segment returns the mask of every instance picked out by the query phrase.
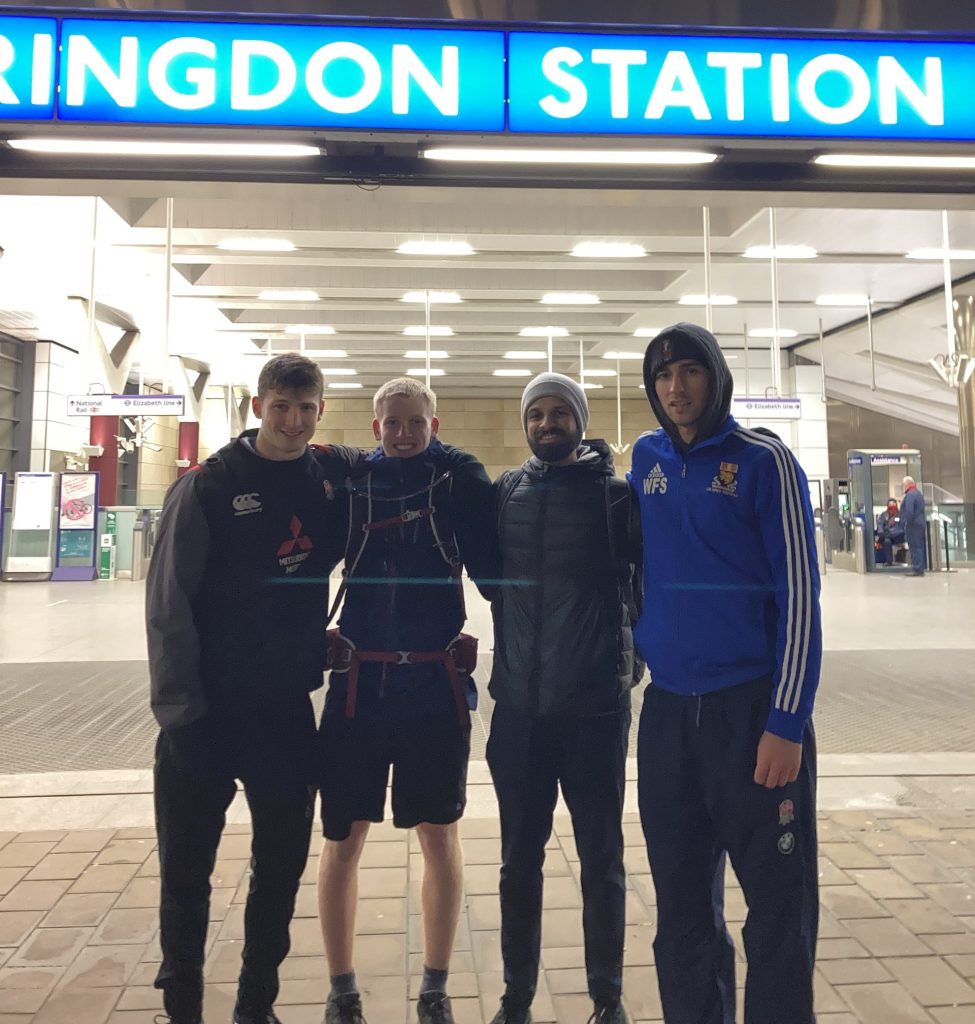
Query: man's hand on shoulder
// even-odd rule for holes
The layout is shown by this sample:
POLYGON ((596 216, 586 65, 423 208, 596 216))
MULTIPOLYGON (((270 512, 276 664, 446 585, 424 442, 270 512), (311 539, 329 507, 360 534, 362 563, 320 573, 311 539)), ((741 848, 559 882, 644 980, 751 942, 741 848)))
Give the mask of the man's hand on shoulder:
POLYGON ((791 741, 767 731, 762 734, 758 747, 756 767, 754 777, 756 783, 770 789, 780 787, 796 780, 798 776, 802 757, 802 744, 791 741))
POLYGON ((308 447, 329 478, 334 483, 341 483, 347 477, 356 478, 368 472, 368 466, 365 461, 369 452, 365 449, 335 444, 324 445, 312 444, 308 447))

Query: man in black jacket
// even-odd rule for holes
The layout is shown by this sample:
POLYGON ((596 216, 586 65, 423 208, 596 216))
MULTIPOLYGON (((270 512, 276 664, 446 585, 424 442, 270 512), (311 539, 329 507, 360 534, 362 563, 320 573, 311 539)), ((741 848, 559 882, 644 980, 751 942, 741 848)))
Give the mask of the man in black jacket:
POLYGON ((533 455, 520 470, 505 472, 495 485, 504 581, 494 601, 495 653, 490 691, 496 703, 486 755, 501 809, 502 861, 499 885, 505 992, 493 1024, 527 1024, 537 983, 541 933, 543 862, 560 785, 570 812, 580 860, 587 977, 597 1024, 623 1024, 627 1019, 621 1001, 625 908, 622 819, 634 654, 631 627, 634 615, 633 580, 641 560, 634 503, 627 485, 614 477, 611 454, 603 441, 580 442, 590 414, 584 389, 568 377, 544 372, 527 385, 521 403, 523 426, 533 455))
POLYGON ((324 410, 322 375, 316 364, 302 355, 284 354, 265 363, 252 406, 261 428, 245 433, 172 485, 166 497, 145 592, 152 709, 161 728, 156 748, 154 790, 161 873, 160 937, 163 957, 156 981, 172 1024, 197 1024, 202 1017, 204 953, 212 872, 227 809, 241 779, 253 821, 252 872, 245 913, 243 961, 234 1016, 234 1024, 276 1024, 272 1007, 278 991, 278 967, 289 950, 289 926, 308 853, 314 798, 316 730, 309 692, 322 684, 329 573, 343 553, 346 531, 345 505, 333 499, 332 483, 343 482, 357 455, 350 449, 312 449, 307 445, 324 410))

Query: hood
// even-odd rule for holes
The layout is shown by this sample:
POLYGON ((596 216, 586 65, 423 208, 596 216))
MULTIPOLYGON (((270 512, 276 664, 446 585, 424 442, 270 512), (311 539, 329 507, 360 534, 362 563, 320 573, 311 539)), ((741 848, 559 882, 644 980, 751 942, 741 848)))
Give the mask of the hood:
POLYGON ((696 350, 696 357, 701 359, 709 371, 711 385, 709 403, 704 412, 695 443, 702 441, 714 435, 724 424, 729 416, 733 389, 733 378, 719 344, 713 334, 704 328, 687 322, 680 322, 659 332, 648 345, 643 362, 643 375, 647 398, 655 416, 678 450, 686 450, 687 446, 682 440, 674 424, 664 411, 657 397, 650 370, 659 355, 665 340, 680 340, 690 342, 696 350))
POLYGON ((577 461, 564 466, 557 466, 544 462, 534 455, 524 462, 523 469, 529 477, 538 479, 555 472, 574 471, 581 470, 599 475, 611 476, 615 474, 612 454, 607 442, 601 439, 585 438, 577 449, 577 461))

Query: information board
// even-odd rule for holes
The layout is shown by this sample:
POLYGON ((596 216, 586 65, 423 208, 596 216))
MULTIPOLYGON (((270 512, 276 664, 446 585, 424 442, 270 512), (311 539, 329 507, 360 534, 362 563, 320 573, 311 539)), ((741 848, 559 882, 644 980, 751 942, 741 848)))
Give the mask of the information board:
POLYGON ((28 473, 18 472, 15 476, 15 488, 12 527, 12 531, 47 531, 51 529, 56 473, 28 473))
POLYGON ((80 472, 65 472, 61 474, 58 503, 58 533, 55 551, 56 559, 52 579, 56 581, 85 581, 94 579, 97 573, 96 556, 96 540, 99 473, 90 471, 80 472))
POLYGON ((94 531, 95 527, 98 474, 94 472, 62 473, 59 503, 59 527, 61 531, 94 531))

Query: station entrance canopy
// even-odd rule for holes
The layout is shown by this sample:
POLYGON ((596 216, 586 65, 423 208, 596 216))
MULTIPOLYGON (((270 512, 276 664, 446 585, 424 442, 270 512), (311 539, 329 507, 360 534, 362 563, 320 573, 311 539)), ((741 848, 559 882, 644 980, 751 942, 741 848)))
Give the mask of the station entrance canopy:
POLYGON ((0 17, 0 120, 204 126, 302 127, 310 129, 501 133, 916 141, 975 141, 975 44, 922 39, 614 34, 394 27, 225 21, 22 17, 0 17))

